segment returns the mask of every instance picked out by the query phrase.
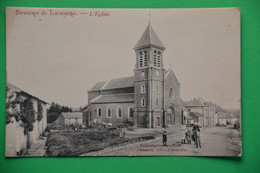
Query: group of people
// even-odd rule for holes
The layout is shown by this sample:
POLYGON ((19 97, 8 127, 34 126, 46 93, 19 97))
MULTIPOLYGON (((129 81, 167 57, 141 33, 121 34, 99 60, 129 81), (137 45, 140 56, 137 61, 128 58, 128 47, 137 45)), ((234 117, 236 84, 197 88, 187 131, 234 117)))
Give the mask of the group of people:
POLYGON ((196 123, 193 124, 188 124, 182 125, 181 129, 182 133, 182 137, 181 142, 182 144, 186 144, 186 140, 187 141, 188 145, 189 143, 190 145, 193 140, 196 148, 201 148, 200 131, 199 125, 196 123))
MULTIPOLYGON (((181 142, 182 144, 186 144, 186 140, 187 142, 187 144, 191 144, 193 140, 196 148, 201 148, 200 131, 199 125, 196 123, 193 124, 186 124, 181 126, 181 133, 182 131, 181 142)), ((163 146, 167 146, 167 132, 165 129, 162 135, 162 138, 163 146)))

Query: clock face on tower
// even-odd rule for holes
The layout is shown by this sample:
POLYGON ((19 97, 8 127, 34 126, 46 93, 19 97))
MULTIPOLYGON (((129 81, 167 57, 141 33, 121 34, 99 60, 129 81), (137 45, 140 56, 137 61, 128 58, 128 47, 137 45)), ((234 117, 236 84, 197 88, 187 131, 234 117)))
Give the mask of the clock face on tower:
POLYGON ((156 71, 156 75, 159 76, 159 71, 156 71))

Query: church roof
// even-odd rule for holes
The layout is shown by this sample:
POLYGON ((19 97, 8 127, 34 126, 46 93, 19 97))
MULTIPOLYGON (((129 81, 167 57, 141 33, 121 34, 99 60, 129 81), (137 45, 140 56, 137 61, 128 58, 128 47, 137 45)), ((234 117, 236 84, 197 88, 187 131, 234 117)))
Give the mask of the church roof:
POLYGON ((126 77, 116 78, 112 79, 104 85, 101 89, 108 89, 123 88, 134 87, 134 77, 132 76, 128 77, 126 77))
POLYGON ((178 83, 179 85, 180 83, 177 78, 172 69, 170 67, 167 71, 166 69, 166 76, 165 74, 166 78, 169 74, 173 74, 173 75, 178 83))
POLYGON ((124 77, 118 78, 114 78, 108 81, 104 81, 98 82, 93 86, 95 87, 92 87, 91 91, 98 90, 105 90, 121 88, 125 88, 134 87, 134 77, 132 76, 128 77, 124 77))
POLYGON ((107 81, 102 81, 98 82, 93 86, 91 90, 98 90, 103 86, 104 86, 107 81))
POLYGON ((165 49, 165 46, 164 45, 159 38, 153 29, 150 23, 149 23, 146 29, 140 39, 135 46, 134 49, 136 49, 146 46, 148 46, 152 45, 161 47, 161 48, 165 49))
POLYGON ((101 95, 97 97, 92 100, 91 99, 91 103, 117 103, 130 102, 134 102, 134 94, 119 94, 115 95, 101 95))

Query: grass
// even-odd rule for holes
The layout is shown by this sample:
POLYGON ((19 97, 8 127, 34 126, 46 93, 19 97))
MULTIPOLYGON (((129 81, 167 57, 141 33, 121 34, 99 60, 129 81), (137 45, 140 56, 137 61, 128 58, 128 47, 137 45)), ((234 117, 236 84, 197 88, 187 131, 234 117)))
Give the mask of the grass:
POLYGON ((50 134, 48 138, 46 143, 47 149, 47 155, 50 156, 78 156, 85 153, 101 150, 108 147, 130 142, 136 142, 141 140, 145 140, 154 139, 154 137, 152 136, 147 136, 131 138, 120 138, 118 134, 119 133, 110 133, 109 131, 105 130, 89 130, 87 131, 78 131, 80 132, 72 131, 61 131, 53 133, 50 134))

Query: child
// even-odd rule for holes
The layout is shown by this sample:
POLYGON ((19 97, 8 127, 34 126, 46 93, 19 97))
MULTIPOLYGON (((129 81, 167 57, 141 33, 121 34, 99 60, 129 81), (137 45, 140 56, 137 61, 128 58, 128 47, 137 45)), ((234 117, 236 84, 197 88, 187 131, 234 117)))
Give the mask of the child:
POLYGON ((188 144, 191 144, 192 132, 192 127, 189 125, 187 125, 187 131, 186 135, 187 133, 186 137, 188 144))
POLYGON ((181 139, 181 143, 184 144, 185 144, 186 132, 187 132, 186 127, 187 126, 183 125, 181 127, 181 132, 182 134, 181 139))

